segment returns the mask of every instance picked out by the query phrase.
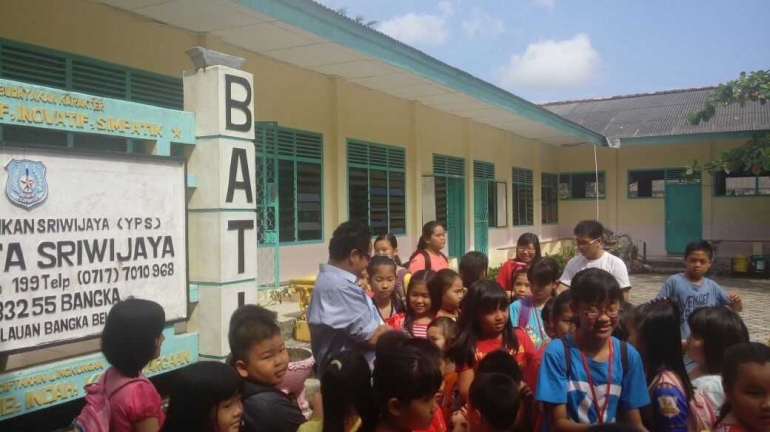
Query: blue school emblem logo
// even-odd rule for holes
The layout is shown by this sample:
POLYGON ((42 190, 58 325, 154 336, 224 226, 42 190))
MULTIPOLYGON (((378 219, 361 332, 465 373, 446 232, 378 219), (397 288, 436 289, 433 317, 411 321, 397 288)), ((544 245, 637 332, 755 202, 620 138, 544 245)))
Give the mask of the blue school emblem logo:
POLYGON ((28 209, 43 202, 48 197, 48 187, 45 176, 46 174, 46 167, 42 162, 26 160, 17 160, 13 159, 6 164, 5 168, 8 173, 6 188, 6 194, 9 200, 15 204, 28 209))

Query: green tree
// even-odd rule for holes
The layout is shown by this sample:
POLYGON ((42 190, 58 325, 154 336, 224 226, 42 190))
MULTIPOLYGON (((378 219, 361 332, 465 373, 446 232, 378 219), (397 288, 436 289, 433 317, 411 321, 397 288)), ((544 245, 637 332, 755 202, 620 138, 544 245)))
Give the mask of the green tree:
MULTIPOLYGON (((374 20, 367 21, 364 16, 359 14, 352 18, 356 23, 369 27, 376 26, 380 22, 374 20)), ((348 17, 348 7, 341 7, 336 9, 335 8, 335 12, 343 16, 348 17)))
MULTIPOLYGON (((764 106, 770 98, 770 69, 756 71, 748 73, 742 72, 738 79, 719 85, 712 94, 707 97, 703 107, 690 113, 687 121, 694 126, 704 122, 708 122, 715 114, 717 106, 727 106, 737 103, 743 108, 748 102, 757 102, 764 106)), ((744 172, 759 175, 765 172, 770 172, 770 133, 756 135, 743 146, 726 151, 717 159, 707 163, 703 166, 707 171, 744 172)), ((697 160, 692 167, 685 167, 694 171, 699 170, 697 160)))

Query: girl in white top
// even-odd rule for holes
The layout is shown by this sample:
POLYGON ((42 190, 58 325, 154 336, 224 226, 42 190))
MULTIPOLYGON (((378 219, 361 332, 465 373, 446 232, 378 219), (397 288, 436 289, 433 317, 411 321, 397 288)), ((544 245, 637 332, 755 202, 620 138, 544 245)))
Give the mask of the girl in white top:
POLYGON ((688 318, 688 322, 691 332, 687 339, 687 354, 697 365, 689 374, 693 386, 708 400, 715 412, 719 412, 725 400, 721 374, 723 360, 726 350, 734 345, 749 342, 748 330, 739 315, 730 308, 723 306, 697 308, 688 318))

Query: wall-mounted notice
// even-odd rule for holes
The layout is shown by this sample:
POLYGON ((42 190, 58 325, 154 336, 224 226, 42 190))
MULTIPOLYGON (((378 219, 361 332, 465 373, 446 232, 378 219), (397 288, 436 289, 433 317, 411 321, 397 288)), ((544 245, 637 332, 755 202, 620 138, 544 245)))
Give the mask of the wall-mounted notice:
POLYGON ((185 168, 183 161, 158 158, 133 158, 117 155, 99 155, 0 147, 0 266, 0 352, 15 351, 100 334, 111 305, 130 296, 154 300, 163 306, 169 322, 187 317, 186 223, 185 168))

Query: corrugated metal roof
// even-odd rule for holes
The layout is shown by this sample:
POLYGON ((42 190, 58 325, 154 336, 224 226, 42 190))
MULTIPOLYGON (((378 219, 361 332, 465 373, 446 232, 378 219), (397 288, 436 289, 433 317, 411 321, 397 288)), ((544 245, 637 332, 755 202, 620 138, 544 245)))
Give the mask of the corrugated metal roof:
POLYGON ((546 103, 543 107, 567 119, 606 136, 608 139, 621 138, 681 135, 689 134, 770 130, 770 104, 763 105, 750 101, 744 108, 736 104, 725 107, 718 107, 715 116, 708 122, 703 122, 697 126, 689 125, 686 120, 689 113, 702 107, 708 95, 714 91, 715 87, 676 90, 654 93, 620 96, 603 99, 595 99, 546 103))

